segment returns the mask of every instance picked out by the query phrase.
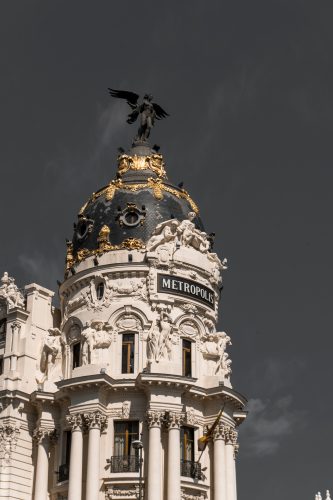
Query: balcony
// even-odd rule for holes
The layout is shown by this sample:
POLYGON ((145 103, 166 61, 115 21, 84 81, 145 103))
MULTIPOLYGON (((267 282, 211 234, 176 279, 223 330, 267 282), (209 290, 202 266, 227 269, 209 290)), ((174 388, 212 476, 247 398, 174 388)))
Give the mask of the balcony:
POLYGON ((119 473, 138 472, 139 470, 139 458, 135 456, 112 456, 110 462, 111 472, 114 473, 119 473))
POLYGON ((186 477, 190 477, 197 480, 202 480, 201 464, 197 462, 185 460, 181 460, 181 475, 186 477))
POLYGON ((67 464, 63 464, 59 466, 58 475, 58 482, 62 482, 68 480, 69 478, 69 465, 67 464))

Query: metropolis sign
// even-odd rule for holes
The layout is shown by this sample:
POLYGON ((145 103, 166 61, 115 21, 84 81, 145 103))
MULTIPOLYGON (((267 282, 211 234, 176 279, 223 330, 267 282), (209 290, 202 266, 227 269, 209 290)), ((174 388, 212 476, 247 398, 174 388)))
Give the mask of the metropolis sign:
POLYGON ((190 298, 203 303, 210 308, 214 309, 215 303, 214 292, 207 287, 194 281, 177 276, 168 275, 164 274, 158 274, 157 291, 161 293, 169 293, 179 295, 190 298))

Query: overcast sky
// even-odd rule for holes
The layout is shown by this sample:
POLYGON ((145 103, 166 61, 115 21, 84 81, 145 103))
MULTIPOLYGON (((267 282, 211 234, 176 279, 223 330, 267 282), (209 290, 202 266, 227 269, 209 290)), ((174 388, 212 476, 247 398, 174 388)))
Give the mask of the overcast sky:
POLYGON ((89 195, 114 177, 118 145, 127 148, 136 129, 125 124, 126 104, 107 97, 107 87, 154 93, 155 98, 172 116, 154 129, 152 141, 161 145, 170 180, 183 182, 199 206, 207 232, 215 231, 218 255, 229 258, 221 304, 220 327, 232 335, 233 386, 249 398, 250 416, 241 431, 238 464, 239 500, 313 500, 316 490, 333 489, 332 414, 332 280, 333 237, 332 230, 332 171, 333 0, 146 1, 2 0, 0 6, 0 51, 1 63, 0 102, 1 227, 0 268, 16 277, 19 286, 35 281, 56 291, 56 280, 63 277, 66 238, 72 236, 72 226, 78 211, 89 195))

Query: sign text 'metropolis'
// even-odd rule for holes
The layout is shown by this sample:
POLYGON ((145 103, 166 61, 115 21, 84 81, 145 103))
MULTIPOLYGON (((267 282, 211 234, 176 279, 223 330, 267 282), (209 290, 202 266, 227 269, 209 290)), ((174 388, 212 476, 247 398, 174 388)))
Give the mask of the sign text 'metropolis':
POLYGON ((168 275, 164 274, 158 274, 157 292, 168 293, 185 296, 189 297, 193 299, 201 302, 213 309, 214 309, 215 303, 214 292, 207 287, 194 281, 177 276, 168 275))

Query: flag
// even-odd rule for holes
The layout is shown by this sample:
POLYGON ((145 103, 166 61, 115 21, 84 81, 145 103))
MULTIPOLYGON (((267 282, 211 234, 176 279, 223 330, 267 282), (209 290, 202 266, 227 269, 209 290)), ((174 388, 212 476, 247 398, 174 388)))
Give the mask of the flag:
POLYGON ((224 407, 223 407, 218 414, 217 417, 212 425, 208 430, 207 434, 203 436, 198 439, 198 450, 202 452, 204 451, 206 447, 208 442, 212 437, 213 433, 221 418, 223 411, 224 407))

